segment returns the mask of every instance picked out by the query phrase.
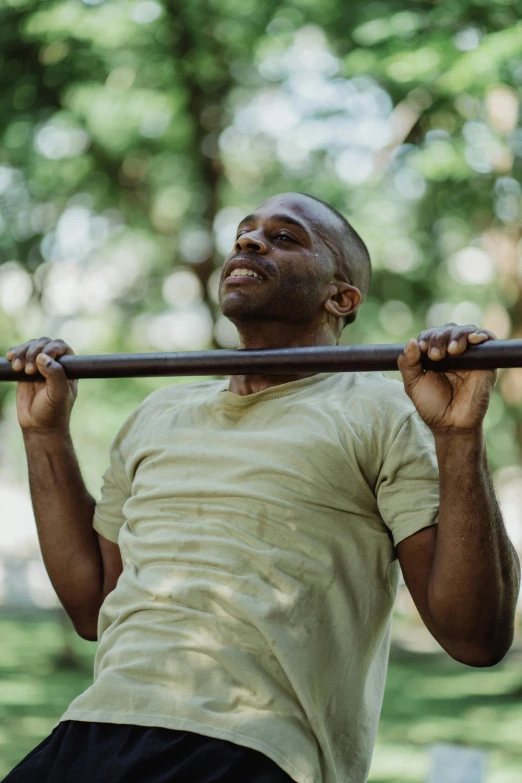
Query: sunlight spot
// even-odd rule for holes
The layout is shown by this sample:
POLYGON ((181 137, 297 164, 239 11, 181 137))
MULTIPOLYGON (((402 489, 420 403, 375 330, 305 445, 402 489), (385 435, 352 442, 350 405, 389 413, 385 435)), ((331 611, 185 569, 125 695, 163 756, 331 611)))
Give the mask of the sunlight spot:
POLYGON ((9 315, 16 315, 23 312, 32 295, 33 287, 32 281, 30 275, 20 266, 16 262, 10 261, 0 266, 0 308, 9 315))
POLYGON ((157 20, 163 14, 163 8, 161 4, 152 0, 144 0, 136 4, 131 11, 130 16, 131 19, 138 24, 149 24, 157 20))
POLYGON ((495 270, 495 265, 493 259, 482 249, 475 247, 467 247, 450 257, 448 264, 449 272, 454 279, 460 283, 481 285, 485 285, 491 282, 494 276, 495 270))

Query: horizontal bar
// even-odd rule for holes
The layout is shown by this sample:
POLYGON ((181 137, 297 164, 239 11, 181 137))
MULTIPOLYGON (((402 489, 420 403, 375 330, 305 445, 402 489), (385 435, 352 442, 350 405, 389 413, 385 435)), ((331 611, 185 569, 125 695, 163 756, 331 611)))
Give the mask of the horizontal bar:
MULTIPOLYGON (((386 344, 380 345, 328 346, 257 350, 246 349, 169 353, 135 353, 82 356, 64 356, 59 359, 69 378, 116 378, 129 377, 264 374, 285 374, 331 372, 376 371, 396 370, 398 357, 404 348, 404 344, 386 344)), ((463 369, 486 369, 522 366, 522 340, 498 340, 467 348, 465 354, 434 362, 423 356, 422 362, 425 369, 441 371, 463 369)), ((33 381, 42 377, 38 374, 30 375, 14 371, 7 360, 0 358, 0 381, 33 381)))

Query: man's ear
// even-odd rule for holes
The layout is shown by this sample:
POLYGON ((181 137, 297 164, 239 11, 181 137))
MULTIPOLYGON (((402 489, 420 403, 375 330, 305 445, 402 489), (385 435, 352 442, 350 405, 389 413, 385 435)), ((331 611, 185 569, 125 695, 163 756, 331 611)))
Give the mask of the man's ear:
POLYGON ((332 281, 329 295, 324 305, 327 311, 336 317, 345 319, 348 324, 355 320, 358 309, 362 303, 363 298, 359 289, 347 283, 336 281, 332 281))

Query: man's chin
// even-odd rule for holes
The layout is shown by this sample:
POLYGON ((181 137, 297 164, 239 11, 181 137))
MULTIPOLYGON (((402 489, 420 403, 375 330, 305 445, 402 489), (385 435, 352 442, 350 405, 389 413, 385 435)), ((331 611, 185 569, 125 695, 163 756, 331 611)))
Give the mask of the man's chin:
POLYGON ((252 320, 266 320, 267 315, 263 313, 263 310, 258 308, 249 308, 238 304, 234 306, 222 307, 220 308, 222 315, 234 323, 237 324, 243 321, 252 320))
POLYGON ((249 319, 256 316, 262 319, 268 309, 269 309, 266 303, 255 301, 250 297, 233 294, 225 294, 221 299, 219 303, 221 314, 233 321, 236 320, 249 319))

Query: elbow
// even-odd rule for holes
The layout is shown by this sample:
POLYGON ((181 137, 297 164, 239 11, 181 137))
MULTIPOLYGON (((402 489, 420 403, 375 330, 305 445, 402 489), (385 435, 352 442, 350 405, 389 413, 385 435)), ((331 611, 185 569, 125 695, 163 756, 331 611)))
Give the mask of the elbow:
POLYGON ((87 641, 95 642, 98 640, 97 625, 97 615, 95 618, 85 617, 74 618, 69 615, 76 633, 83 639, 87 641))
POLYGON ((499 654, 471 655, 463 655, 465 656, 450 653, 451 657, 458 662, 471 667, 478 668, 487 668, 495 666, 502 661, 506 654, 507 653, 499 654))
POLYGON ((468 646, 464 649, 447 649, 447 651, 452 658, 457 661, 468 666, 476 668, 487 668, 492 667, 500 663, 505 657, 509 651, 513 641, 513 637, 497 644, 493 645, 478 644, 468 646))
POLYGON ((87 641, 93 642, 97 642, 98 638, 96 629, 89 629, 85 630, 81 629, 75 627, 76 633, 83 639, 87 641))
POLYGON ((87 622, 84 620, 76 620, 71 618, 74 629, 78 636, 85 640, 94 642, 98 640, 97 627, 97 623, 87 622))
POLYGON ((101 604, 97 601, 86 602, 82 604, 75 603, 73 606, 71 602, 62 601, 62 604, 70 620, 77 635, 84 640, 95 642, 98 640, 98 617, 101 604))

